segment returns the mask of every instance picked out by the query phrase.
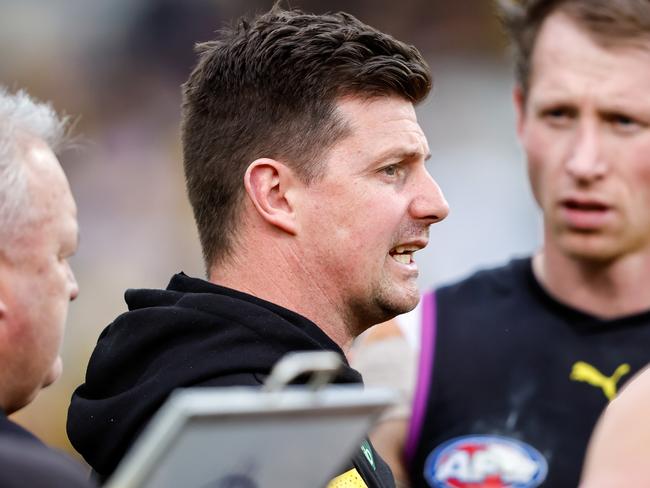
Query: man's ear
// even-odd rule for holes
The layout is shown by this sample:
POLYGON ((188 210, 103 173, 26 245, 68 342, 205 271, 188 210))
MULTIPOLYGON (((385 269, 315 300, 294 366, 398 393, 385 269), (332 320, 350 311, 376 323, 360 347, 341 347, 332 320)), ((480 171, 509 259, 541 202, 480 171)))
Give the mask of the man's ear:
POLYGON ((293 198, 293 190, 298 181, 292 170, 279 161, 267 158, 261 158, 252 162, 247 169, 244 178, 246 192, 261 218, 270 224, 292 235, 297 234, 297 226, 293 198))
POLYGON ((520 84, 516 84, 513 90, 513 101, 515 109, 516 121, 516 128, 518 137, 520 141, 523 139, 523 135, 525 122, 526 102, 526 98, 523 89, 520 84))
POLYGON ((6 266, 9 266, 9 260, 2 249, 0 249, 0 326, 4 325, 7 319, 8 307, 8 299, 11 303, 11 299, 8 295, 9 291, 11 288, 6 285, 12 284, 11 273, 7 274, 6 266))
POLYGON ((8 313, 7 315, 8 309, 7 304, 4 296, 0 295, 0 338, 6 331, 6 327, 8 323, 8 313))

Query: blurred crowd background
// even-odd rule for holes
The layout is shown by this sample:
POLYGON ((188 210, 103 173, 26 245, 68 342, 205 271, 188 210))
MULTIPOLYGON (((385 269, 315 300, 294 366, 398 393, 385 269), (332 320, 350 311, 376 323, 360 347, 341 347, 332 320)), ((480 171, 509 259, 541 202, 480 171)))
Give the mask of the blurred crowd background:
MULTIPOLYGON (((37 98, 51 100, 57 110, 74 116, 76 140, 73 148, 63 154, 62 161, 78 203, 81 234, 80 250, 72 262, 82 292, 71 306, 63 353, 65 375, 15 418, 51 444, 72 452, 64 432, 66 412, 72 390, 83 381, 87 361, 101 330, 125 309, 122 292, 129 287, 164 287, 172 274, 181 270, 191 275, 203 277, 201 255, 192 215, 184 193, 179 139, 180 87, 195 61, 193 43, 213 38, 215 31, 242 14, 268 11, 273 0, 0 0, 0 82, 11 89, 25 88, 37 98)), ((448 220, 432 228, 429 247, 415 256, 421 268, 420 286, 427 287, 458 278, 477 268, 499 263, 535 249, 541 234, 539 218, 528 189, 522 155, 515 136, 511 68, 506 43, 490 0, 289 0, 282 4, 318 13, 344 9, 372 25, 418 47, 429 61, 434 75, 434 94, 417 112, 433 153, 428 168, 443 188, 452 210, 448 220)))

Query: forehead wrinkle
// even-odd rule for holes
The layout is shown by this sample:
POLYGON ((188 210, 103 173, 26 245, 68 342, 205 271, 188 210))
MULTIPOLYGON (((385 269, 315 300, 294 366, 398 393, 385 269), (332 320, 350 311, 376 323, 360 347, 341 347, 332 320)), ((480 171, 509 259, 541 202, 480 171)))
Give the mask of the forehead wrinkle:
MULTIPOLYGON (((609 77, 594 77, 589 79, 584 78, 575 82, 557 77, 540 78, 536 86, 531 89, 530 98, 533 108, 545 105, 565 105, 570 106, 587 104, 597 107, 599 111, 613 112, 630 110, 636 112, 643 111, 650 112, 650 98, 639 97, 638 93, 644 91, 643 82, 636 83, 628 77, 613 80, 609 77)), ((650 86, 650 67, 648 73, 648 86, 650 86)))
POLYGON ((650 84, 650 68, 644 73, 639 70, 639 66, 650 66, 650 43, 645 42, 644 47, 627 43, 604 46, 596 40, 570 17, 564 13, 559 12, 550 16, 543 25, 533 53, 530 88, 532 92, 541 81, 545 83, 540 87, 549 91, 555 90, 563 92, 571 88, 573 92, 565 96, 575 98, 592 92, 601 93, 603 98, 619 97, 623 100, 636 90, 645 91, 650 84), (565 49, 566 44, 573 44, 580 49, 565 49), (631 72, 642 76, 629 76, 631 72), (605 92, 610 86, 612 91, 605 92))
POLYGON ((404 158, 413 157, 421 157, 426 160, 430 155, 427 141, 425 135, 415 121, 415 127, 407 129, 403 129, 398 131, 405 140, 396 141, 395 133, 388 130, 384 131, 384 135, 381 140, 385 143, 381 146, 379 159, 390 157, 400 157, 404 158))

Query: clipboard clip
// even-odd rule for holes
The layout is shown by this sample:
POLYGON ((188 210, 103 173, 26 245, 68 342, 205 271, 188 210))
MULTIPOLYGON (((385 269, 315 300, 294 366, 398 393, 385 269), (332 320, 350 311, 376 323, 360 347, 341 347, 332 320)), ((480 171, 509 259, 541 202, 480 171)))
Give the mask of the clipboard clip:
POLYGON ((307 352, 297 352, 289 353, 282 357, 273 367, 270 374, 263 385, 262 390, 266 392, 275 392, 280 391, 298 377, 305 374, 310 374, 310 378, 306 385, 311 391, 317 391, 332 381, 343 365, 343 361, 338 353, 331 351, 309 351, 307 352))

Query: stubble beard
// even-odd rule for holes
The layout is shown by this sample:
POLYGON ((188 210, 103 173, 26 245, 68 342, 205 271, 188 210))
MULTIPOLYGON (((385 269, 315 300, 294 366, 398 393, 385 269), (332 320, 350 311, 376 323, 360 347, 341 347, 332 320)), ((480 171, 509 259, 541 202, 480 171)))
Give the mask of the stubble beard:
POLYGON ((348 322, 350 336, 355 337, 374 325, 384 322, 414 309, 417 305, 419 301, 419 293, 414 279, 411 287, 406 287, 402 284, 397 283, 384 278, 375 288, 370 299, 362 303, 353 304, 353 309, 357 311, 357 315, 360 319, 355 320, 351 318, 348 322))

